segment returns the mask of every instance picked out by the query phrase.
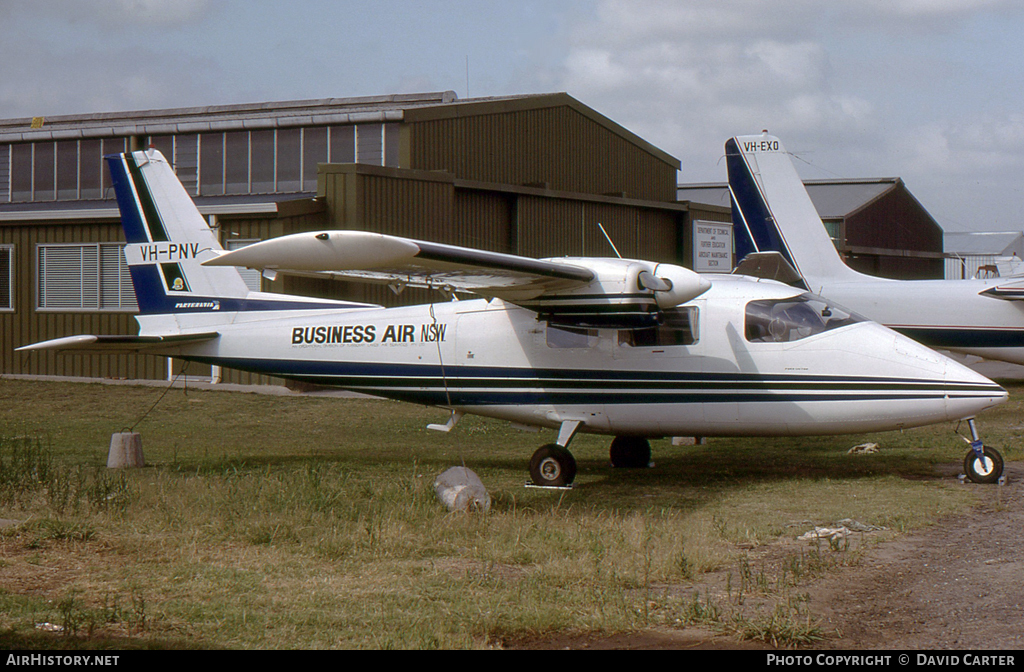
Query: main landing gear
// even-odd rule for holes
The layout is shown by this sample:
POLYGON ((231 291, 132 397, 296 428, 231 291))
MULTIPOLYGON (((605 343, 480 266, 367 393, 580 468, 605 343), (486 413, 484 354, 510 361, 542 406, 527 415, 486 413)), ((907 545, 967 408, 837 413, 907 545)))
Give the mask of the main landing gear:
MULTIPOLYGON (((576 421, 565 421, 561 425, 557 442, 541 446, 533 455, 530 461, 529 468, 532 482, 527 485, 535 487, 570 488, 577 472, 576 461, 567 447, 583 423, 576 421)), ((610 449, 611 465, 616 468, 646 468, 651 466, 651 449, 647 438, 630 436, 618 436, 613 439, 610 449)))
POLYGON ((992 448, 984 445, 978 434, 974 418, 969 418, 967 422, 972 437, 969 442, 971 447, 964 459, 964 470, 966 475, 972 482, 989 484, 998 482, 1003 472, 1003 459, 999 452, 992 448))
POLYGON ((577 471, 576 461, 567 447, 583 423, 579 421, 563 421, 560 426, 559 435, 556 443, 548 444, 540 447, 531 458, 529 465, 529 469, 532 481, 528 486, 556 488, 571 488, 577 471))

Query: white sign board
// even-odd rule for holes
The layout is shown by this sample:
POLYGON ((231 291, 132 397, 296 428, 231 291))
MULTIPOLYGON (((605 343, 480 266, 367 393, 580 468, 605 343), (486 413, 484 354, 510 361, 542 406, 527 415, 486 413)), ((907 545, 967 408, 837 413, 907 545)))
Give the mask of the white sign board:
POLYGON ((730 273, 733 268, 733 226, 729 223, 714 222, 697 220, 693 224, 693 270, 697 272, 715 272, 730 273))

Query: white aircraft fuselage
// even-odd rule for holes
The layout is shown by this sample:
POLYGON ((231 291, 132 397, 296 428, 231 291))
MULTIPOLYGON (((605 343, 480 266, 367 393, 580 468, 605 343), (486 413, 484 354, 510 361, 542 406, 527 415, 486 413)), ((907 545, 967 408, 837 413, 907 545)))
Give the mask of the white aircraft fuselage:
MULTIPOLYGON (((134 351, 165 355, 452 410, 449 424, 432 428, 450 430, 466 412, 533 427, 558 428, 558 442, 540 446, 529 463, 534 484, 546 487, 568 487, 576 474, 575 460, 566 448, 577 432, 615 435, 609 452, 613 466, 644 467, 650 464, 648 437, 677 436, 846 434, 897 429, 968 418, 1006 400, 1006 392, 994 382, 893 331, 807 293, 777 282, 732 275, 702 276, 680 266, 639 260, 580 258, 536 259, 357 231, 302 232, 225 252, 162 155, 154 150, 107 157, 127 239, 125 254, 139 307, 139 336, 94 335, 72 336, 25 346, 18 350, 134 351), (236 267, 255 268, 270 276, 285 272, 384 283, 399 291, 407 285, 440 289, 449 296, 465 291, 485 298, 395 308, 250 291, 236 267)), ((994 462, 981 476, 997 477, 1002 465, 994 462)))
POLYGON ((579 420, 584 432, 637 436, 792 435, 847 433, 897 429, 968 417, 1005 400, 1006 392, 982 376, 875 323, 863 321, 789 342, 749 342, 744 332, 745 307, 751 300, 786 299, 803 293, 778 283, 733 276, 713 276, 712 289, 683 306, 695 314, 695 342, 685 345, 629 344, 623 330, 566 331, 539 321, 534 312, 497 299, 476 299, 407 307, 275 312, 203 313, 177 317, 185 332, 203 332, 215 327, 221 336, 213 340, 180 348, 176 357, 486 416, 528 425, 558 428, 563 422, 579 420))

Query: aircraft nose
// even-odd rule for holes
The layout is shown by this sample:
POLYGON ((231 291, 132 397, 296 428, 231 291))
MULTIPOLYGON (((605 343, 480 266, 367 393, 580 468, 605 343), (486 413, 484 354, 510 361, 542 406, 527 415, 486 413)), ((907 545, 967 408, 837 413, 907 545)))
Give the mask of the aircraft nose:
POLYGON ((947 404, 947 412, 951 420, 969 418, 987 409, 1006 402, 1009 396, 1007 390, 985 376, 947 357, 944 376, 947 404))

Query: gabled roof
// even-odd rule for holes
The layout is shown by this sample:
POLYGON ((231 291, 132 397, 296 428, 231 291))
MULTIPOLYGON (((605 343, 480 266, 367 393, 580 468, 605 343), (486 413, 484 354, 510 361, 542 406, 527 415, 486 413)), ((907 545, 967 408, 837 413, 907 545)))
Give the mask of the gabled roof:
MULTIPOLYGON (((809 180, 803 181, 808 193, 821 219, 841 219, 861 209, 892 189, 903 183, 899 178, 865 178, 859 179, 825 180, 809 180)), ((679 184, 677 190, 677 200, 729 207, 731 202, 726 183, 698 183, 694 184, 679 184)))
POLYGON ((965 256, 980 255, 1011 256, 1016 253, 1018 257, 1024 258, 1024 233, 1012 231, 1001 231, 997 232, 945 232, 944 237, 944 251, 965 256))

